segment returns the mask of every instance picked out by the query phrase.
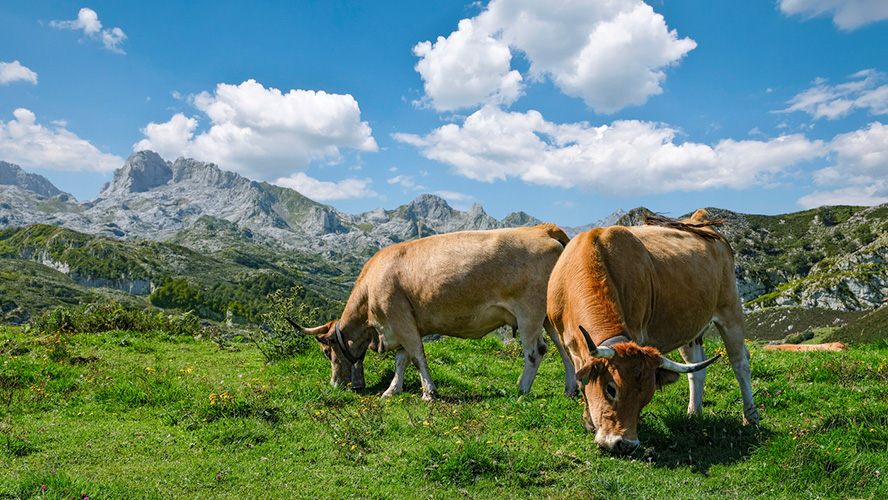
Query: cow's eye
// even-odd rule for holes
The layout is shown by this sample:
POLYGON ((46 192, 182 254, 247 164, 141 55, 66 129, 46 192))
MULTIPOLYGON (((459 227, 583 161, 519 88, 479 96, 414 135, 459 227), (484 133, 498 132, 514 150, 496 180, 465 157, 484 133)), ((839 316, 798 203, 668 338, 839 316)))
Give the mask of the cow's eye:
POLYGON ((605 390, 606 394, 609 399, 614 400, 617 398, 617 387, 615 383, 613 382, 609 382, 606 387, 605 390))

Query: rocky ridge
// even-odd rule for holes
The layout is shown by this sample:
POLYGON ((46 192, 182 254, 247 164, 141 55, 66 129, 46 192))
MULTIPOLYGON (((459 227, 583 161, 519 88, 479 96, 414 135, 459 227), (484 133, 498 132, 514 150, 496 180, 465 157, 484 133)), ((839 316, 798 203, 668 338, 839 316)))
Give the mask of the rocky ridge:
MULTIPOLYGON (((171 162, 148 150, 133 154, 93 201, 78 202, 41 177, 26 173, 17 167, 0 161, 0 229, 43 223, 126 241, 150 240, 175 243, 203 252, 215 252, 230 248, 267 252, 296 251, 317 256, 331 263, 346 263, 346 275, 354 274, 377 249, 399 242, 447 232, 537 225, 541 221, 521 211, 499 220, 490 216, 477 203, 467 212, 452 209, 443 198, 427 194, 392 210, 378 209, 358 214, 348 214, 312 200, 291 189, 250 180, 212 164, 181 158, 171 162)), ((828 207, 778 216, 757 216, 709 207, 710 216, 727 220, 719 229, 735 250, 739 293, 748 306, 801 305, 850 310, 877 306, 888 293, 888 205, 877 207, 828 207)), ((577 228, 564 228, 570 237, 601 225, 640 225, 650 210, 640 207, 627 212, 619 210, 606 219, 577 228)))

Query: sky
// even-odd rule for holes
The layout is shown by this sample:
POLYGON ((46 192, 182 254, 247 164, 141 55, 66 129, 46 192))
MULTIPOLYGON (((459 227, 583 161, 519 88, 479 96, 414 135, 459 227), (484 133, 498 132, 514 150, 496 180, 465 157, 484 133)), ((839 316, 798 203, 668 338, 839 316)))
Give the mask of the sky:
POLYGON ((0 2, 0 159, 41 175, 80 200, 92 200, 133 152, 149 148, 171 162, 180 156, 213 163, 251 179, 293 188, 310 198, 349 213, 396 208, 424 193, 437 194, 462 211, 479 202, 496 219, 520 210, 548 222, 575 227, 639 206, 676 217, 705 206, 770 216, 826 205, 874 205, 888 202, 888 0, 762 0, 746 2, 702 2, 687 0, 601 0, 542 2, 537 0, 348 2, 339 0, 234 2, 223 0, 178 2, 28 0, 0 2))

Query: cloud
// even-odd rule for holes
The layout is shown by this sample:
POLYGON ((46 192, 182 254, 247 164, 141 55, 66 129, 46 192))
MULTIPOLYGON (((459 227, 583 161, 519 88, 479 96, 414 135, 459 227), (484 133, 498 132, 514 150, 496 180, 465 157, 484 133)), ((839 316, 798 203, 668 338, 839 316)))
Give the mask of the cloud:
POLYGON ((870 23, 888 19, 888 4, 883 0, 779 0, 780 10, 787 15, 802 15, 806 20, 822 15, 832 15, 834 24, 841 30, 851 31, 870 23))
POLYGON ((29 82, 36 85, 37 83, 38 77, 37 73, 24 66, 17 60, 10 63, 8 62, 0 62, 0 84, 7 84, 19 81, 29 82))
POLYGON ((457 192, 444 190, 439 190, 432 193, 434 194, 443 198, 444 198, 450 202, 465 202, 475 200, 474 196, 457 192))
POLYGON ((97 13, 93 10, 89 8, 81 8, 79 12, 76 20, 72 20, 64 21, 54 20, 50 22, 50 26, 60 29, 82 30, 84 35, 91 39, 101 41, 105 48, 117 53, 124 54, 126 53, 119 47, 127 38, 126 34, 119 28, 103 29, 97 13))
POLYGON ((874 205, 888 202, 888 126, 874 121, 865 128, 856 131, 838 135, 830 142, 829 147, 834 155, 835 165, 814 172, 815 184, 827 190, 819 190, 798 200, 801 206, 809 208, 825 205, 874 205))
POLYGON ((238 85, 218 84, 214 93, 203 92, 188 97, 188 102, 205 117, 188 117, 179 112, 166 123, 150 123, 140 131, 147 137, 134 145, 134 151, 150 149, 165 157, 187 156, 214 162, 227 169, 236 171, 250 178, 264 180, 283 178, 298 170, 304 170, 314 161, 341 162, 341 148, 372 152, 378 149, 368 124, 361 120, 359 105, 351 95, 328 94, 322 91, 291 90, 285 94, 274 88, 265 88, 254 80, 249 80, 238 85), (199 119, 206 117, 210 123, 209 130, 198 132, 199 119))
POLYGON ((826 79, 818 78, 811 88, 798 94, 788 101, 789 107, 776 112, 783 113, 801 111, 809 114, 815 119, 825 118, 830 120, 841 118, 858 109, 868 109, 871 114, 888 114, 888 84, 882 83, 887 81, 886 74, 872 69, 867 69, 851 75, 848 82, 836 85, 829 85, 826 79))
POLYGON ((373 182, 369 179, 346 179, 335 183, 333 182, 321 181, 308 176, 303 172, 298 172, 290 176, 277 179, 274 184, 295 190, 315 200, 323 201, 375 197, 379 194, 369 188, 373 182))
POLYGON ((421 59, 414 68, 422 77, 426 94, 425 103, 440 111, 450 111, 474 106, 481 102, 510 105, 520 96, 522 89, 520 72, 510 69, 511 55, 508 45, 496 40, 486 33, 475 30, 473 19, 463 19, 459 24, 459 29, 446 38, 440 36, 434 45, 427 41, 416 45, 412 51, 421 59))
POLYGON ((398 175, 387 180, 388 184, 396 184, 402 186, 403 188, 415 191, 426 191, 429 189, 422 185, 417 185, 415 181, 413 176, 407 175, 398 175))
POLYGON ((74 134, 63 127, 53 129, 47 128, 37 123, 35 113, 23 108, 17 108, 13 114, 15 118, 7 122, 0 121, 0 158, 23 166, 68 171, 86 171, 109 172, 123 165, 124 159, 115 155, 103 153, 87 141, 79 138, 74 134))
POLYGON ((719 188, 743 189, 754 186, 773 186, 794 166, 802 162, 825 156, 828 152, 822 141, 811 141, 799 134, 783 136, 766 141, 750 140, 723 140, 713 146, 689 142, 677 142, 678 131, 662 124, 623 119, 597 128, 585 123, 556 124, 545 120, 538 111, 508 112, 489 106, 470 115, 462 126, 455 124, 444 125, 425 136, 394 134, 396 140, 417 147, 423 156, 450 165, 456 174, 472 179, 485 182, 518 178, 529 184, 551 185, 626 196, 719 188))
POLYGON ((549 78, 565 95, 582 98, 586 104, 597 112, 612 113, 628 106, 644 104, 649 96, 661 93, 665 77, 664 68, 674 65, 688 52, 696 47, 696 42, 688 38, 679 39, 675 30, 669 31, 662 15, 640 0, 615 0, 606 2, 570 1, 555 4, 525 0, 492 0, 485 11, 474 18, 461 20, 457 30, 447 37, 439 37, 436 43, 422 42, 414 47, 414 53, 421 58, 416 67, 424 82, 427 103, 440 111, 494 104, 507 105, 515 101, 522 91, 522 76, 511 68, 512 50, 523 55, 530 64, 529 75, 533 82, 549 78))

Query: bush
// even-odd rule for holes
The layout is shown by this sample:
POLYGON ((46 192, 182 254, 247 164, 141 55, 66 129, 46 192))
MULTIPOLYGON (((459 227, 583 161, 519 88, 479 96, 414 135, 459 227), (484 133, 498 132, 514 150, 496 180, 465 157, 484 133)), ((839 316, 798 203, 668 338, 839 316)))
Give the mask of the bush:
POLYGON ((151 310, 127 308, 116 302, 111 301, 106 303, 94 303, 75 306, 62 306, 41 315, 34 320, 33 326, 39 331, 51 334, 82 333, 101 333, 114 330, 145 332, 158 331, 174 335, 196 335, 201 329, 198 317, 191 312, 173 315, 160 312, 152 313, 151 310))
POLYGON ((253 330, 251 338, 269 363, 289 358, 299 353, 305 352, 316 343, 312 338, 295 331, 288 319, 302 325, 311 325, 318 322, 319 312, 318 308, 311 308, 304 302, 297 302, 297 298, 304 294, 301 286, 295 285, 286 293, 280 289, 268 294, 267 298, 271 303, 270 311, 261 315, 263 322, 262 326, 253 330))

